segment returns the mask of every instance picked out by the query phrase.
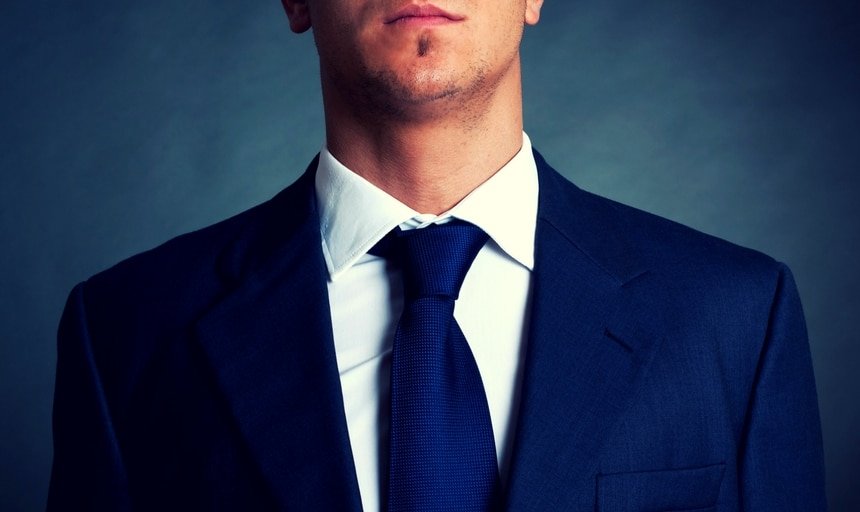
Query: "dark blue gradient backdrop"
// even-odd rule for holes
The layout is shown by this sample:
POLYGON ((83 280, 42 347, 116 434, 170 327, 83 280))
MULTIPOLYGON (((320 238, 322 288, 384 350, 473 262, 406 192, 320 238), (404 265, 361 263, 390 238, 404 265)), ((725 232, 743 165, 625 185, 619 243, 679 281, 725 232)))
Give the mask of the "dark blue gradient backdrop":
MULTIPOLYGON (((51 459, 50 425, 56 326, 67 293, 75 283, 121 259, 181 233, 209 224, 268 198, 296 178, 324 141, 315 49, 310 35, 291 35, 279 2, 232 2, 224 0, 80 1, 7 0, 0 9, 0 296, 0 511, 43 509, 51 459)), ((807 313, 822 413, 832 511, 859 510, 860 412, 858 362, 860 214, 860 15, 857 1, 589 1, 547 0, 540 25, 527 31, 523 49, 526 125, 534 143, 549 161, 580 186, 773 255, 793 268, 807 313)))

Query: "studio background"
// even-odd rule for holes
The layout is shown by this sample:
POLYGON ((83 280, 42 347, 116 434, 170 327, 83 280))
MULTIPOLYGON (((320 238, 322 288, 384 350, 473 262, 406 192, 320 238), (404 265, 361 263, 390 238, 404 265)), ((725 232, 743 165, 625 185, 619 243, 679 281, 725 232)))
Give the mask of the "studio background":
MULTIPOLYGON (((315 52, 310 34, 292 35, 278 1, 232 2, 224 0, 80 1, 7 0, 0 9, 0 464, 0 511, 44 509, 51 459, 50 421, 57 323, 67 294, 74 284, 132 254, 245 209, 268 198, 295 179, 320 147, 324 136, 315 52)), ((856 1, 718 1, 547 0, 540 25, 527 31, 523 48, 526 130, 550 163, 582 187, 770 254, 793 268, 805 307, 817 379, 825 441, 829 500, 833 511, 860 510, 860 398, 859 349, 856 323, 860 317, 860 205, 860 10, 856 1)))

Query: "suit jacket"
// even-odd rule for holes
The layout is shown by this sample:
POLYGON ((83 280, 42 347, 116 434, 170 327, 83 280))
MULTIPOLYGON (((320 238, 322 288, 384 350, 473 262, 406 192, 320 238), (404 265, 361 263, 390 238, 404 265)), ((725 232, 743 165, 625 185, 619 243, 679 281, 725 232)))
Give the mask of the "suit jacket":
MULTIPOLYGON (((810 355, 798 296, 789 269, 768 257, 580 190, 555 172, 537 153, 540 189, 532 311, 509 482, 505 490, 505 509, 519 511, 824 511, 821 435, 810 355)), ((313 183, 315 164, 295 183, 265 203, 218 224, 174 239, 93 277, 72 291, 60 325, 54 419, 54 460, 48 504, 49 510, 361 510, 334 350, 313 183)))

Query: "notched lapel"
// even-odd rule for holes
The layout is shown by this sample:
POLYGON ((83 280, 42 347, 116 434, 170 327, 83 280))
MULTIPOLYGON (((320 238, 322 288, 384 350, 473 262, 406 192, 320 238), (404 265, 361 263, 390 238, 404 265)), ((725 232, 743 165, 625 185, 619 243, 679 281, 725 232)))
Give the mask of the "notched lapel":
POLYGON ((537 225, 532 314, 507 502, 509 510, 537 510, 586 509, 594 506, 595 479, 601 451, 622 414, 635 399, 638 388, 661 340, 660 318, 647 307, 647 296, 639 293, 638 281, 647 279, 645 272, 627 272, 631 267, 625 262, 625 272, 612 272, 612 265, 583 249, 575 229, 566 228, 583 219, 572 205, 568 211, 556 207, 562 202, 555 183, 547 183, 547 169, 541 169, 541 208, 537 225))
MULTIPOLYGON (((360 499, 351 453, 333 342, 326 285, 326 271, 321 253, 318 228, 312 222, 300 222, 284 244, 280 245, 267 266, 257 268, 242 280, 238 288, 219 303, 197 325, 197 335, 244 438, 281 508, 288 510, 361 510, 360 499)), ((282 212, 306 217, 307 211, 282 212)), ((312 195, 312 187, 308 185, 306 193, 312 195)))

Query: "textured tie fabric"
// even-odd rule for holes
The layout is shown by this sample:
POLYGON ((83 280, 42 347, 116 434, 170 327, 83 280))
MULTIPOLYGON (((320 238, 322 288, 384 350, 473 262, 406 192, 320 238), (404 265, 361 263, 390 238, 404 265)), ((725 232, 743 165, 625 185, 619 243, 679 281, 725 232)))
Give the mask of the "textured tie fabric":
POLYGON ((485 393, 477 365, 463 334, 453 317, 454 304, 469 267, 488 237, 479 227, 460 221, 453 222, 408 231, 394 230, 372 251, 400 264, 403 273, 405 300, 404 309, 394 338, 391 373, 390 457, 388 499, 388 511, 489 511, 498 507, 499 477, 492 427, 485 393))

